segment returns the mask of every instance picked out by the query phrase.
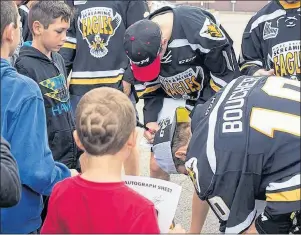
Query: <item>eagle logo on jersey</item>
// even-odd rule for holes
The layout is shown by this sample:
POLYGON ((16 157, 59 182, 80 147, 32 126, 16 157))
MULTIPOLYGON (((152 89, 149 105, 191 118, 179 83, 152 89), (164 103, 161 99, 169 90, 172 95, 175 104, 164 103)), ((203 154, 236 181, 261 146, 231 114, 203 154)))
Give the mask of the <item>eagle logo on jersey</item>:
POLYGON ((77 23, 79 30, 81 33, 83 38, 87 43, 90 49, 90 54, 97 58, 101 58, 107 55, 108 51, 107 47, 111 38, 119 27, 121 23, 122 19, 120 15, 116 12, 114 16, 112 8, 100 7, 92 7, 94 8, 89 8, 82 11, 77 23))
POLYGON ((217 24, 214 23, 208 19, 206 19, 201 30, 200 31, 200 36, 203 37, 213 40, 223 40, 225 39, 225 35, 224 34, 217 24))
POLYGON ((222 38, 223 36, 222 32, 221 31, 215 24, 211 23, 212 24, 208 25, 207 33, 210 34, 211 37, 222 38))
POLYGON ((190 159, 185 163, 185 165, 188 175, 190 178, 198 194, 201 192, 199 182, 199 175, 197 165, 197 158, 194 157, 190 159))
POLYGON ((294 80, 298 80, 300 79, 301 71, 301 60, 300 43, 299 39, 294 41, 290 41, 281 43, 276 45, 272 47, 272 53, 268 55, 268 63, 266 64, 271 64, 270 67, 273 67, 275 71, 275 75, 278 76, 286 77, 294 80))

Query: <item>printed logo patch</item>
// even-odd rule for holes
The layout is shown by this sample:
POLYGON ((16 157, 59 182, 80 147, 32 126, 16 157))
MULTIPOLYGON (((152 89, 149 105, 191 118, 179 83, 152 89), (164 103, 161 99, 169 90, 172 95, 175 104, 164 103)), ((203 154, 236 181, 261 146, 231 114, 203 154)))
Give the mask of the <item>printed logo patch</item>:
POLYGON ((158 77, 162 86, 162 87, 168 95, 172 97, 177 99, 178 98, 189 99, 193 100, 198 98, 199 94, 199 91, 202 90, 203 84, 204 73, 201 67, 197 66, 195 71, 191 68, 190 68, 183 72, 170 77, 164 77, 160 75, 158 77), (197 79, 199 75, 202 80, 201 83, 197 79))
POLYGON ((275 71, 275 75, 277 76, 281 76, 288 77, 294 80, 298 80, 300 79, 301 71, 301 60, 300 43, 299 39, 294 41, 290 41, 278 44, 272 47, 272 54, 268 56, 269 59, 268 64, 271 64, 275 71))
POLYGON ((64 76, 61 73, 61 75, 47 79, 39 83, 40 85, 49 89, 53 91, 54 92, 49 92, 44 94, 44 95, 56 100, 60 102, 65 102, 69 101, 69 92, 68 92, 64 76))
POLYGON ((85 39, 90 49, 91 55, 97 58, 101 58, 107 55, 108 51, 107 47, 109 44, 110 38, 114 35, 120 24, 122 20, 121 16, 117 12, 114 16, 112 8, 100 7, 95 7, 93 8, 89 8, 82 11, 77 23, 83 39, 85 39))
POLYGON ((208 19, 206 19, 204 24, 200 32, 200 36, 203 37, 205 37, 214 40, 224 40, 225 38, 225 36, 222 31, 218 26, 208 19))
POLYGON ((263 39, 266 40, 271 38, 275 38, 278 34, 279 29, 271 26, 272 23, 270 22, 266 22, 264 26, 263 33, 263 39))

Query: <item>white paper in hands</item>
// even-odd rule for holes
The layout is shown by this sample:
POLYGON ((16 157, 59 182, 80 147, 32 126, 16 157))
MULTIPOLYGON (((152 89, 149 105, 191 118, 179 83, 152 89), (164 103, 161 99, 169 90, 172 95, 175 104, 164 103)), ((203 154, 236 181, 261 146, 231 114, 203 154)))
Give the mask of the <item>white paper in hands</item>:
POLYGON ((125 181, 126 185, 142 195, 153 202, 158 212, 158 222, 161 233, 168 233, 170 225, 171 225, 174 218, 180 197, 182 187, 174 183, 158 179, 146 177, 134 176, 123 176, 123 180, 125 181))

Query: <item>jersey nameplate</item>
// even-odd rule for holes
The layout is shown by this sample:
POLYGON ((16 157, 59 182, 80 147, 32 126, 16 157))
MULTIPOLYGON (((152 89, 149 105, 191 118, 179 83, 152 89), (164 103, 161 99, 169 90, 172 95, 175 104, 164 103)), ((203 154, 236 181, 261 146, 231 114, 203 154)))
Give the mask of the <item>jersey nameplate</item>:
POLYGON ((251 89, 261 77, 246 77, 234 90, 227 101, 224 106, 223 119, 222 129, 222 133, 231 133, 242 132, 243 130, 243 118, 244 116, 242 107, 243 107, 245 103, 245 99, 251 89))

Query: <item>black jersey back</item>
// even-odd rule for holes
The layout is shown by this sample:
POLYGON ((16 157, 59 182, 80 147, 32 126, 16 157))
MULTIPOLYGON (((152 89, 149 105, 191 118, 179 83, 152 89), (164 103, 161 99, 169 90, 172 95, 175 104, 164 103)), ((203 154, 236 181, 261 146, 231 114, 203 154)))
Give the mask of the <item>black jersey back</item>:
POLYGON ((278 77, 253 77, 243 76, 230 83, 214 97, 204 105, 198 107, 192 118, 193 135, 188 150, 186 167, 192 178, 199 196, 203 200, 207 200, 219 218, 223 221, 227 221, 226 232, 231 233, 238 233, 248 228, 256 215, 255 204, 255 199, 266 199, 267 203, 266 210, 275 215, 300 210, 300 82, 278 77))

